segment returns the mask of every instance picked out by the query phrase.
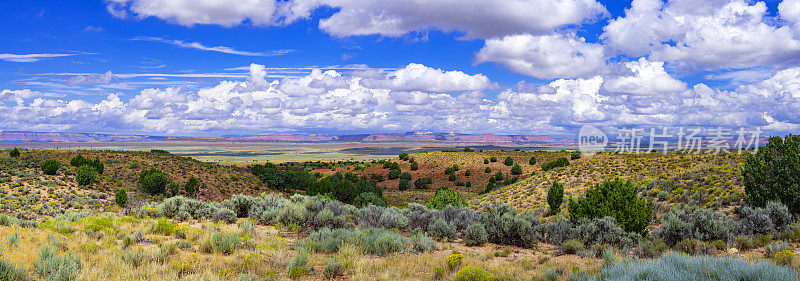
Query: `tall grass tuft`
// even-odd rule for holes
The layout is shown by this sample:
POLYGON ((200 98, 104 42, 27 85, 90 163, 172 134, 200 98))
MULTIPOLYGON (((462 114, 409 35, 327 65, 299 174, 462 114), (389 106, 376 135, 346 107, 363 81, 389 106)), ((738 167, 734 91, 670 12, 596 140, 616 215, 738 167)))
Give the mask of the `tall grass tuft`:
POLYGON ((27 275, 24 269, 20 268, 4 258, 0 258, 0 280, 9 281, 20 281, 27 280, 27 275))

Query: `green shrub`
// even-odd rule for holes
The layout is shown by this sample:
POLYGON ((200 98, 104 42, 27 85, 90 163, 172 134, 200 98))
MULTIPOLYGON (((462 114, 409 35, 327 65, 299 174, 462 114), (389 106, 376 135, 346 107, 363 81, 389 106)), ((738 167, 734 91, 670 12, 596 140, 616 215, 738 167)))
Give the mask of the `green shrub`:
POLYGON ((773 258, 779 253, 785 251, 792 251, 791 247, 786 243, 782 241, 777 241, 779 242, 772 242, 765 246, 765 253, 767 258, 773 258))
POLYGON ((522 174, 522 169, 520 165, 515 163, 511 170, 511 174, 513 175, 517 175, 522 174))
POLYGON ((436 267, 434 268, 433 279, 436 280, 444 280, 446 274, 446 270, 442 267, 436 267))
POLYGON ((462 238, 466 246, 480 246, 487 242, 488 242, 488 235, 483 224, 479 223, 473 223, 466 228, 463 232, 463 236, 462 238))
POLYGON ((484 172, 488 174, 489 173, 491 173, 491 168, 489 167, 485 167, 484 172))
POLYGON ((452 254, 454 255, 450 255, 447 259, 446 262, 450 271, 454 271, 459 268, 460 268, 463 262, 463 255, 459 254, 452 254))
POLYGON ((115 202, 118 206, 123 207, 125 207, 127 203, 128 199, 127 193, 125 189, 120 189, 116 191, 115 196, 115 202))
POLYGON ((364 253, 376 255, 384 255, 400 251, 404 248, 405 243, 401 235, 393 231, 382 229, 370 228, 363 231, 361 235, 362 241, 363 242, 362 249, 364 253))
POLYGON ((241 244, 241 240, 237 233, 231 232, 217 232, 212 237, 212 246, 215 252, 219 253, 228 254, 232 254, 241 244))
POLYGON ((776 252, 774 256, 772 259, 776 264, 785 266, 789 267, 793 266, 794 254, 791 250, 785 250, 777 253, 776 252))
POLYGON ((465 169, 464 176, 468 177, 471 176, 471 169, 467 169, 466 171, 465 169))
POLYGON ((411 162, 410 167, 411 170, 413 171, 418 170, 419 166, 420 165, 416 162, 411 162))
POLYGON ((442 209, 447 206, 453 206, 460 207, 467 206, 467 201, 461 196, 459 192, 449 187, 443 187, 436 190, 434 198, 429 201, 426 205, 429 208, 438 209, 442 209))
POLYGON ((409 156, 408 153, 401 153, 398 158, 401 160, 409 160, 409 156))
POLYGON ((575 151, 570 154, 570 158, 571 160, 575 160, 581 158, 581 153, 579 151, 575 151))
POLYGON ((82 155, 78 154, 77 156, 73 157, 70 161, 70 165, 76 167, 80 167, 86 165, 93 167, 98 174, 103 174, 104 170, 104 164, 98 159, 100 158, 95 158, 95 160, 91 160, 82 156, 82 155))
POLYGON ((498 181, 502 181, 504 177, 502 173, 503 172, 498 171, 494 176, 494 180, 500 182, 498 181))
POLYGON ((199 190, 199 182, 197 178, 193 176, 188 180, 184 186, 184 189, 187 194, 191 197, 193 197, 195 193, 199 190))
POLYGON ((47 175, 56 175, 57 172, 60 167, 60 162, 54 159, 50 159, 43 161, 40 165, 40 167, 43 173, 47 175))
POLYGON ((43 280, 52 281, 69 281, 77 279, 80 270, 82 266, 79 256, 74 256, 69 252, 62 255, 59 255, 56 250, 48 246, 42 246, 39 251, 38 259, 35 265, 35 268, 38 274, 42 276, 43 280))
MULTIPOLYGON (((621 281, 626 280, 797 280, 800 276, 792 269, 781 267, 766 261, 758 261, 753 263, 730 256, 720 257, 704 256, 692 257, 680 254, 670 253, 659 259, 649 260, 643 260, 621 263, 617 263, 601 268, 591 280, 621 281)), ((584 278, 574 275, 569 280, 590 280, 584 271, 584 278)))
POLYGON ((408 242, 408 247, 412 250, 418 252, 427 252, 435 250, 438 248, 436 242, 434 241, 423 232, 420 231, 416 233, 409 237, 408 242))
POLYGON ((157 221, 152 223, 150 230, 151 233, 160 234, 166 236, 170 236, 175 233, 176 229, 177 229, 177 225, 164 221, 157 221))
POLYGON ((584 249, 584 245, 579 241, 575 239, 571 239, 563 243, 561 247, 561 251, 565 254, 576 254, 584 249))
POLYGON ((752 248, 753 247, 753 243, 751 239, 745 236, 737 236, 733 242, 733 247, 741 251, 746 251, 752 248))
POLYGON ((400 174, 399 178, 402 180, 406 180, 406 182, 407 182, 412 179, 412 175, 408 172, 404 172, 400 174))
POLYGON ((133 244, 134 242, 132 238, 128 236, 125 236, 123 239, 123 248, 127 248, 133 244))
POLYGON ((10 157, 14 158, 18 158, 20 156, 20 152, 19 149, 15 147, 9 152, 10 157))
POLYGON ((441 218, 434 220, 428 228, 428 232, 433 236, 441 240, 455 240, 457 234, 457 230, 455 226, 441 218))
POLYGON ((535 165, 536 163, 536 159, 533 155, 529 160, 529 165, 535 165))
POLYGON ((397 169, 393 169, 392 171, 391 169, 387 175, 387 178, 390 180, 398 179, 399 178, 401 174, 401 170, 397 169))
POLYGON ((97 172, 94 167, 87 165, 83 165, 78 168, 75 179, 76 179, 76 182, 80 185, 89 185, 95 181, 97 177, 97 172))
POLYGON ((490 162, 497 162, 497 158, 495 157, 491 157, 490 160, 490 162))
POLYGON ((678 251, 692 255, 712 255, 716 253, 716 248, 712 244, 701 241, 697 239, 686 239, 679 242, 675 244, 674 248, 678 251))
POLYGON ((310 249, 316 252, 334 253, 338 252, 342 245, 347 241, 355 243, 358 234, 350 230, 339 228, 335 229, 323 228, 313 232, 309 235, 310 245, 310 249))
POLYGON ((4 214, 0 214, 0 226, 10 226, 12 222, 10 218, 6 215, 4 214))
POLYGON ((607 216, 613 217, 618 224, 626 231, 631 232, 643 233, 645 229, 652 219, 653 208, 652 204, 637 196, 637 187, 629 181, 624 181, 618 179, 611 181, 607 181, 590 188, 585 191, 585 196, 574 200, 570 198, 568 207, 571 220, 574 224, 584 218, 599 218, 607 216))
POLYGON ((722 212, 705 209, 697 209, 687 212, 679 208, 672 208, 674 209, 665 214, 662 218, 661 226, 653 232, 653 236, 658 237, 668 244, 672 245, 679 241, 692 238, 705 241, 722 240, 726 240, 730 238, 734 225, 733 221, 722 212))
POLYGON ((157 195, 164 194, 167 185, 169 181, 166 176, 159 170, 152 168, 141 173, 139 179, 139 184, 143 192, 152 195, 157 195))
POLYGON ((742 170, 742 176, 748 203, 757 207, 765 207, 769 201, 778 201, 786 205, 793 214, 800 214, 800 194, 796 190, 800 183, 800 136, 794 135, 788 135, 784 139, 776 136, 770 137, 767 145, 759 148, 756 154, 748 156, 742 170))
POLYGON ((552 185, 548 190, 547 197, 547 201, 550 208, 550 214, 556 214, 560 212, 560 207, 563 201, 564 193, 563 185, 559 183, 554 181, 552 185))
POLYGON ((295 258, 288 264, 287 269, 289 277, 293 279, 296 279, 301 277, 307 275, 307 271, 306 267, 308 266, 308 247, 300 247, 297 251, 295 258))
POLYGON ((358 195, 353 201, 353 205, 359 207, 359 208, 371 205, 380 206, 387 206, 386 200, 378 195, 372 192, 366 192, 358 195))
POLYGON ((401 191, 407 190, 409 186, 409 180, 405 179, 401 179, 398 184, 398 189, 401 191))
POLYGON ((344 275, 344 272, 345 268, 344 263, 341 262, 334 259, 330 259, 327 264, 323 270, 323 276, 327 279, 333 279, 340 276, 344 275))
POLYGON ((564 167, 569 165, 569 160, 563 157, 562 157, 553 161, 540 164, 543 171, 548 171, 555 168, 564 167))
POLYGON ((513 165, 514 163, 513 159, 509 156, 504 159, 504 165, 509 166, 513 165))
POLYGON ((457 272, 454 281, 490 281, 495 280, 493 275, 480 268, 472 266, 466 266, 461 270, 457 272))
POLYGON ((419 189, 428 189, 430 184, 434 183, 433 182, 432 178, 428 177, 424 177, 426 178, 419 178, 414 181, 414 186, 419 189))

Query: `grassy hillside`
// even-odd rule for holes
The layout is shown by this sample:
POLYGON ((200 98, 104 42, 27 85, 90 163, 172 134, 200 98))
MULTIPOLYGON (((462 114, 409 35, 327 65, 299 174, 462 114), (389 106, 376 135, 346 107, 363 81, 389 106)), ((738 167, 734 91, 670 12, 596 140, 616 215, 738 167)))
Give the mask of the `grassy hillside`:
POLYGON ((630 154, 602 153, 573 160, 569 166, 535 174, 515 184, 500 188, 477 199, 484 202, 503 201, 519 209, 533 210, 546 208, 547 189, 555 181, 564 184, 566 196, 580 197, 585 189, 607 179, 619 178, 633 181, 641 186, 640 191, 642 195, 653 200, 657 204, 656 211, 666 211, 674 205, 692 205, 717 209, 741 205, 744 192, 740 170, 746 154, 697 154, 677 152, 664 153, 630 154))
MULTIPOLYGON (((208 200, 221 200, 235 194, 257 194, 266 190, 266 186, 250 173, 242 169, 205 163, 188 158, 169 154, 146 152, 83 150, 76 151, 66 150, 21 150, 21 156, 17 159, 8 158, 8 150, 3 150, 0 159, 0 192, 6 195, 0 207, 7 211, 21 212, 25 216, 58 214, 70 209, 80 209, 103 210, 113 203, 114 192, 119 189, 134 191, 138 189, 138 181, 141 171, 153 168, 163 171, 169 179, 182 187, 192 175, 200 180, 202 186, 196 196, 208 200), (69 165, 70 159, 79 154, 90 159, 98 158, 105 166, 104 172, 95 183, 88 186, 79 186, 74 179, 77 168, 69 165), (40 163, 48 159, 54 159, 62 163, 57 175, 44 175, 39 167, 40 163)), ((186 193, 181 190, 180 195, 186 193)))

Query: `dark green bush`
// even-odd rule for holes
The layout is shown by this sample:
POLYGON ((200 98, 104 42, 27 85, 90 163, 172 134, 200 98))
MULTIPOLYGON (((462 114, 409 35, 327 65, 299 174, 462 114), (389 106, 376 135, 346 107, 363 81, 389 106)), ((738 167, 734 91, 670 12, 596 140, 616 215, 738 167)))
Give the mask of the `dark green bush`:
POLYGON ((434 183, 433 182, 432 178, 428 177, 424 177, 426 178, 418 178, 418 179, 414 181, 414 186, 419 189, 428 189, 430 184, 434 183))
POLYGON ((570 156, 571 160, 575 160, 581 158, 581 153, 579 151, 575 151, 570 154, 570 156))
POLYGON ((748 202, 752 205, 758 207, 765 207, 769 201, 778 201, 786 205, 793 214, 800 214, 800 176, 800 136, 794 135, 788 135, 784 139, 776 136, 770 137, 767 145, 759 148, 756 154, 748 156, 742 170, 742 175, 748 202))
POLYGON ((19 157, 20 156, 20 152, 18 148, 14 147, 9 153, 10 157, 15 158, 19 157))
POLYGON ((78 168, 75 179, 76 179, 76 182, 80 185, 89 185, 95 181, 97 177, 97 172, 94 167, 87 165, 83 165, 78 168))
POLYGON ((536 163, 536 158, 532 156, 529 160, 529 165, 535 165, 536 163))
POLYGON ((409 184, 409 180, 405 179, 401 179, 398 184, 398 189, 401 191, 407 190, 410 183, 409 184))
POLYGON ((560 207, 563 201, 564 193, 563 185, 559 183, 554 181, 552 185, 548 190, 547 197, 547 201, 550 208, 550 214, 556 214, 560 212, 560 207))
POLYGON ((389 180, 393 180, 399 178, 401 173, 401 170, 397 169, 393 169, 392 171, 391 169, 387 175, 387 177, 389 180))
POLYGON ((353 201, 353 205, 359 207, 359 208, 367 206, 371 204, 378 206, 387 206, 385 199, 376 194, 372 192, 366 192, 358 195, 353 201))
POLYGON ((590 188, 585 191, 585 196, 574 200, 570 198, 568 206, 571 222, 576 223, 584 218, 599 218, 607 216, 613 217, 620 226, 627 232, 632 232, 643 233, 645 229, 652 219, 653 208, 652 204, 637 196, 637 187, 629 181, 625 181, 618 179, 611 181, 605 181, 590 188))
POLYGON ((40 167, 43 173, 47 175, 56 175, 57 172, 60 167, 60 162, 54 159, 50 159, 43 161, 40 165, 40 167))
POLYGON ((517 175, 522 174, 522 169, 520 165, 515 163, 511 170, 511 174, 513 175, 517 175))
POLYGON ((416 162, 411 162, 410 167, 411 170, 413 171, 418 170, 419 166, 420 165, 416 162))
POLYGON ((504 159, 504 165, 509 166, 513 165, 514 163, 513 159, 509 156, 504 159))
POLYGON ((191 197, 193 197, 195 193, 199 190, 199 182, 197 178, 193 176, 185 183, 184 188, 185 192, 191 197))
POLYGON ((495 157, 491 157, 490 160, 490 162, 497 162, 497 158, 495 157))
POLYGON ((489 173, 491 172, 491 168, 489 167, 485 167, 484 172, 488 174, 489 173))
POLYGON ((412 178, 411 174, 408 172, 404 172, 400 174, 399 178, 407 181, 411 180, 412 178))
POLYGON ((139 180, 139 184, 142 191, 148 194, 153 195, 157 195, 164 194, 167 185, 169 181, 166 175, 162 171, 152 168, 144 171, 140 175, 139 180))
POLYGON ((552 161, 541 164, 541 167, 543 171, 547 171, 553 169, 561 167, 564 167, 569 165, 569 160, 563 157, 562 157, 552 161))
POLYGON ((125 207, 127 203, 128 199, 127 193, 125 189, 119 189, 115 194, 115 202, 118 206, 123 207, 125 207))

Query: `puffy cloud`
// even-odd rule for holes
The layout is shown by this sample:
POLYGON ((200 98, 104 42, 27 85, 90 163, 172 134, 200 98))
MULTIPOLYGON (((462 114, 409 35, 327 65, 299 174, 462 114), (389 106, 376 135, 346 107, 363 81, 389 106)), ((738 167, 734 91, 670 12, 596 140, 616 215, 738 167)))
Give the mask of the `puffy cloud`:
POLYGON ((256 25, 269 25, 273 23, 273 15, 276 9, 275 0, 250 0, 238 1, 216 0, 106 0, 109 13, 120 18, 126 18, 129 13, 141 18, 155 17, 182 25, 189 26, 197 24, 213 24, 227 27, 231 27, 248 21, 256 25))
POLYGON ((469 75, 459 71, 444 71, 432 68, 419 64, 412 63, 403 68, 389 73, 384 77, 377 79, 365 79, 364 84, 368 87, 383 87, 396 90, 409 91, 447 92, 484 90, 493 87, 493 83, 483 74, 469 75))
POLYGON ((608 14, 604 6, 593 0, 548 0, 534 1, 512 0, 477 0, 471 1, 421 0, 405 1, 337 0, 335 1, 319 1, 340 10, 328 18, 320 20, 319 27, 331 34, 339 37, 377 34, 385 36, 395 37, 414 31, 433 29, 444 31, 460 31, 465 33, 467 38, 487 38, 506 35, 525 33, 543 34, 565 25, 579 24, 608 14))
POLYGON ((514 0, 482 0, 460 1, 435 0, 391 1, 361 0, 297 0, 278 2, 274 0, 258 0, 236 1, 212 0, 193 1, 187 0, 107 0, 107 10, 116 17, 123 18, 133 14, 140 18, 155 17, 187 26, 198 24, 214 24, 229 27, 248 22, 258 25, 287 24, 310 17, 312 11, 324 7, 337 9, 330 17, 319 20, 319 28, 332 35, 342 37, 364 35, 400 36, 410 32, 427 30, 456 31, 464 32, 468 38, 482 38, 523 33, 544 34, 562 26, 580 24, 609 14, 604 6, 595 0, 542 0, 536 1, 514 0))
POLYGON ((666 72, 663 66, 664 62, 651 62, 644 58, 641 58, 637 61, 625 63, 625 66, 634 74, 630 76, 620 76, 609 80, 603 87, 608 91, 614 93, 621 93, 641 95, 646 95, 667 94, 679 92, 686 88, 686 84, 683 82, 674 78, 666 72))
POLYGON ((487 40, 484 47, 477 53, 476 58, 477 63, 488 62, 495 62, 500 64, 511 71, 539 78, 561 78, 590 77, 602 72, 605 65, 604 50, 600 44, 586 43, 584 39, 573 35, 554 34, 537 36, 526 34, 487 40))
POLYGON ((159 133, 189 135, 218 135, 231 132, 252 133, 330 130, 406 131, 413 130, 453 131, 465 133, 565 133, 585 123, 607 126, 659 126, 670 125, 705 126, 766 126, 770 128, 787 128, 800 123, 800 67, 779 71, 765 80, 728 91, 714 89, 701 83, 688 88, 670 78, 664 71, 662 63, 640 60, 625 64, 632 74, 619 76, 610 75, 573 79, 559 79, 540 86, 520 85, 515 89, 506 89, 494 97, 487 96, 480 90, 488 86, 480 76, 413 65, 398 70, 382 72, 344 72, 315 70, 305 76, 267 82, 265 66, 252 64, 249 77, 240 81, 224 81, 212 87, 193 90, 177 87, 143 90, 135 96, 125 99, 115 93, 96 103, 80 100, 67 100, 31 90, 5 90, 0 93, 0 115, 8 116, 0 129, 61 130, 78 130, 145 133, 150 134, 159 133), (415 84, 407 84, 400 73, 409 71, 438 77, 415 84), (649 79, 658 82, 650 85, 641 82, 649 79), (652 92, 662 93, 658 95, 640 94, 652 92))
MULTIPOLYGON (((781 27, 773 25, 766 16, 766 5, 762 2, 753 3, 742 0, 727 0, 697 1, 675 0, 663 3, 659 0, 636 0, 623 16, 609 22, 602 37, 607 47, 629 56, 639 56, 648 55, 651 60, 669 62, 677 67, 690 70, 697 69, 742 68, 764 65, 794 64, 800 51, 800 42, 794 37, 790 28, 785 26, 781 27)), ((784 6, 787 16, 792 15, 791 9, 784 6)))

